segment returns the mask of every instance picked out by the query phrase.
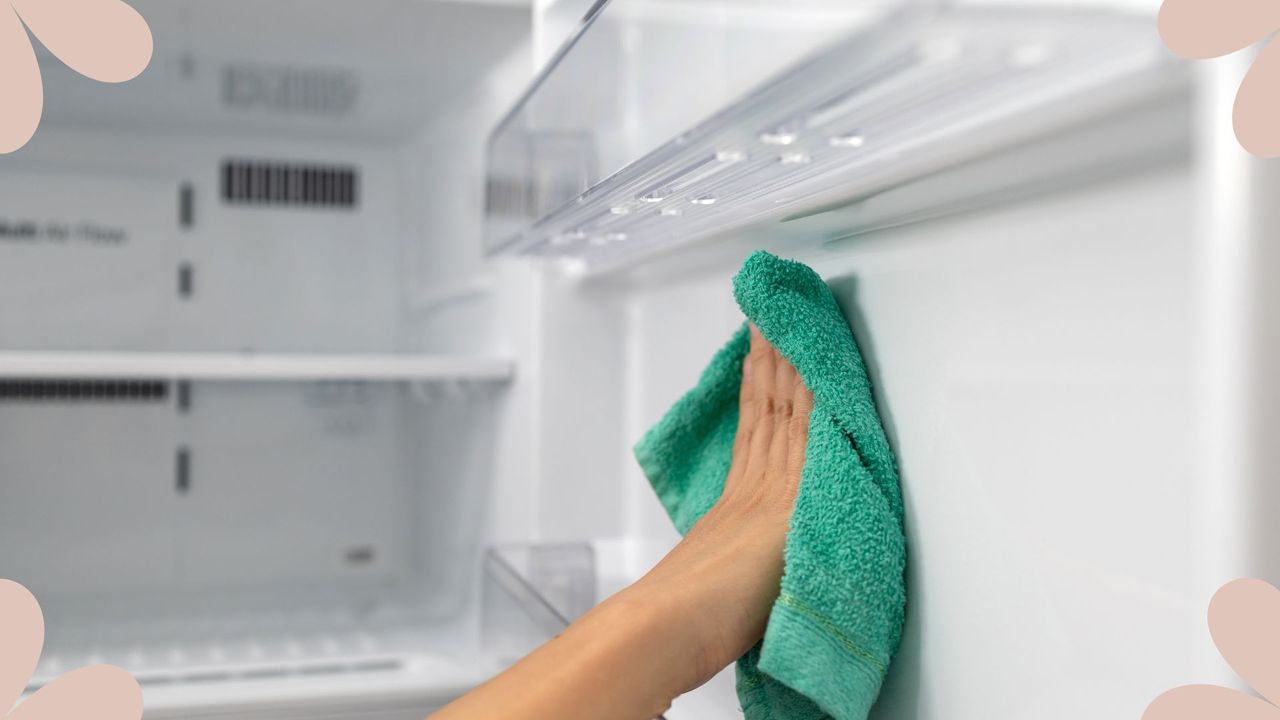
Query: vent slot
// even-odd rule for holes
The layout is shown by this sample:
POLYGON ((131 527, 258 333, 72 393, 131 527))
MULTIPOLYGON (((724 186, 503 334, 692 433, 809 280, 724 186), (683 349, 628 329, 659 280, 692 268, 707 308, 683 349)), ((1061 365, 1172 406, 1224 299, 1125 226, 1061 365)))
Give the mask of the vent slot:
POLYGON ((222 165, 222 197, 227 204, 355 208, 358 203, 358 171, 353 167, 227 160, 222 165))
POLYGON ((179 198, 179 226, 184 229, 189 229, 193 227, 195 220, 195 192, 194 187, 190 184, 184 184, 180 187, 179 198))
POLYGON ((126 380, 24 379, 0 378, 0 403, 55 403, 59 402, 84 403, 150 403, 166 401, 169 393, 169 384, 162 380, 126 380))

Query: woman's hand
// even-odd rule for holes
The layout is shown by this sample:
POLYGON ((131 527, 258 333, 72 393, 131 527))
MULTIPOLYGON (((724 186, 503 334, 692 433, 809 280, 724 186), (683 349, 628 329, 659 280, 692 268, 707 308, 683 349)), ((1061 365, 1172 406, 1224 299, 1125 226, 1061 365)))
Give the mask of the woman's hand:
POLYGON ((656 568, 624 593, 649 594, 654 597, 666 596, 673 623, 683 626, 682 633, 693 641, 691 671, 682 692, 702 684, 761 640, 771 608, 778 595, 783 566, 783 551, 790 517, 803 470, 812 397, 793 367, 752 326, 750 353, 745 361, 739 404, 740 414, 731 467, 721 498, 656 568))
POLYGON ((670 553, 641 580, 613 596, 512 668, 443 710, 437 720, 508 718, 519 720, 650 720, 666 710, 674 698, 704 683, 762 639, 771 607, 779 592, 788 522, 801 478, 812 398, 792 366, 753 328, 740 391, 740 416, 730 469, 722 496, 670 553))

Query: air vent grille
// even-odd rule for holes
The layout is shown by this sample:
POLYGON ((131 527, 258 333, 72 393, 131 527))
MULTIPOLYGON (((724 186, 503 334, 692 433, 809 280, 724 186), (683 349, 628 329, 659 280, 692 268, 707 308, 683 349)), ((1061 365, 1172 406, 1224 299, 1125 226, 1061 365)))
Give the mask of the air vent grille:
POLYGON ((25 379, 0 378, 0 403, 43 403, 72 402, 81 403, 118 402, 140 403, 161 402, 169 396, 169 384, 162 380, 137 380, 25 379))
POLYGON ((358 202, 358 172, 354 167, 228 160, 222 165, 222 197, 228 204, 354 208, 358 202))

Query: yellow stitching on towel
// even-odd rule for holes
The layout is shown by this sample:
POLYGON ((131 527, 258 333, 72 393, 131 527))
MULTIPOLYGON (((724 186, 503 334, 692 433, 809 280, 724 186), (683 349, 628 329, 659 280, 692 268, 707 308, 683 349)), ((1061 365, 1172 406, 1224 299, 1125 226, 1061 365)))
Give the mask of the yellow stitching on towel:
POLYGON ((843 634, 840 628, 818 613, 797 600, 788 594, 783 593, 779 597, 779 602, 800 613, 818 625, 852 653, 872 665, 883 676, 886 670, 884 663, 843 634))

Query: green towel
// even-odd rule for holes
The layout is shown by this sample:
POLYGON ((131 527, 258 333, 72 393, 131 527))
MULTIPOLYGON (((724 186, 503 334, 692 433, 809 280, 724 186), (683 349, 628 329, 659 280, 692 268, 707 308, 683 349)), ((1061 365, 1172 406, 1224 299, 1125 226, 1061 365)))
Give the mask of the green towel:
MULTIPOLYGON (((737 689, 747 720, 865 719, 874 702, 901 635, 905 603, 903 509, 895 461, 876 410, 867 373, 851 331, 828 287, 811 268, 759 251, 748 259, 734 281, 734 293, 743 313, 794 366, 814 396, 804 468, 785 549, 785 567, 780 596, 774 604, 763 641, 737 662, 737 689)), ((635 447, 636 457, 677 528, 684 533, 717 501, 726 480, 737 423, 742 361, 749 350, 749 331, 745 324, 705 369, 700 381, 635 447)))

